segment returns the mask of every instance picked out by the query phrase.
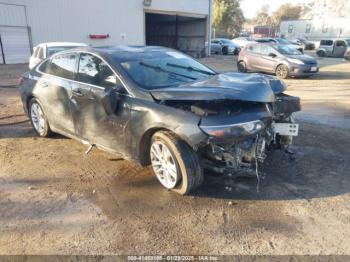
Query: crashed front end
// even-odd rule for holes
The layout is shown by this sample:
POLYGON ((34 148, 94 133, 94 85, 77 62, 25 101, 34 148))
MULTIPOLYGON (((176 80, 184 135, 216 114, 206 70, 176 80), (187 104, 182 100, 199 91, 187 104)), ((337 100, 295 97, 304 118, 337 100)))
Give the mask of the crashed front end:
POLYGON ((196 150, 200 156, 203 167, 224 174, 238 175, 257 172, 259 163, 264 161, 269 150, 276 149, 287 149, 292 142, 292 138, 298 135, 298 125, 294 122, 292 114, 301 110, 300 99, 283 93, 287 87, 283 82, 273 77, 260 74, 223 73, 205 80, 194 82, 188 85, 151 92, 155 99, 168 106, 191 112, 200 117, 199 127, 201 131, 208 135, 208 139, 197 146, 196 150))
MULTIPOLYGON (((201 157, 203 167, 216 172, 234 176, 249 175, 256 175, 259 164, 264 162, 269 150, 278 149, 287 149, 292 142, 293 137, 298 135, 298 131, 299 125, 293 121, 292 113, 301 110, 299 98, 287 96, 282 94, 277 97, 276 102, 263 104, 259 103, 250 103, 236 102, 237 110, 227 115, 227 118, 236 119, 235 123, 231 124, 215 124, 218 120, 212 115, 203 116, 200 126, 201 130, 206 133, 209 137, 207 144, 200 147, 198 151, 201 157)), ((221 113, 220 118, 226 118, 221 113)), ((231 102, 226 101, 226 106, 231 102)))

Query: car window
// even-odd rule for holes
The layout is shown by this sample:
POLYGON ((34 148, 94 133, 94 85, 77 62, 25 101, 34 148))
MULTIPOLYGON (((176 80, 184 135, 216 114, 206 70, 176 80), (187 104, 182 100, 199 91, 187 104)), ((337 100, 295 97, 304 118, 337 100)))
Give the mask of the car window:
POLYGON ((343 41, 337 41, 336 44, 337 47, 346 47, 346 43, 343 41))
POLYGON ((74 79, 74 75, 77 58, 77 54, 74 54, 70 53, 68 54, 63 54, 54 56, 51 60, 47 68, 46 72, 49 74, 68 79, 74 79))
POLYGON ((98 86, 106 88, 112 88, 117 86, 117 77, 107 64, 101 59, 93 55, 84 53, 80 55, 80 56, 77 80, 81 82, 98 86))
POLYGON ((321 46, 332 46, 333 45, 333 41, 331 40, 321 40, 320 43, 321 46))
POLYGON ((271 47, 266 45, 262 45, 260 48, 260 54, 265 55, 263 56, 267 56, 271 53, 276 53, 276 51, 271 47))
POLYGON ((298 50, 295 48, 291 46, 285 45, 278 45, 274 47, 280 54, 287 55, 302 55, 302 53, 298 50))
POLYGON ((249 51, 247 52, 254 53, 260 53, 260 45, 252 45, 248 46, 247 50, 249 51))
POLYGON ((45 61, 39 66, 38 70, 44 73, 48 73, 48 66, 50 61, 48 60, 45 61))
POLYGON ((45 58, 44 55, 44 48, 40 47, 42 48, 39 48, 38 56, 36 56, 40 59, 44 59, 45 58))

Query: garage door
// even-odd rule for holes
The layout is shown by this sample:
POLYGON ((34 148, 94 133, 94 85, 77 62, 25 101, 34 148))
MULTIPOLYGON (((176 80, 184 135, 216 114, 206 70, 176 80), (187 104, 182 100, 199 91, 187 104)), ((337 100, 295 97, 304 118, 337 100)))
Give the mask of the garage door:
POLYGON ((173 15, 150 13, 146 13, 145 17, 146 19, 146 45, 152 45, 163 46, 177 49, 192 56, 197 57, 205 56, 206 49, 207 29, 206 31, 207 21, 205 17, 190 17, 177 15, 173 15))
POLYGON ((1 61, 7 63, 5 64, 27 63, 29 58, 31 54, 30 49, 28 30, 26 27, 4 27, 0 26, 0 32, 2 52, 1 52, 4 56, 1 61))

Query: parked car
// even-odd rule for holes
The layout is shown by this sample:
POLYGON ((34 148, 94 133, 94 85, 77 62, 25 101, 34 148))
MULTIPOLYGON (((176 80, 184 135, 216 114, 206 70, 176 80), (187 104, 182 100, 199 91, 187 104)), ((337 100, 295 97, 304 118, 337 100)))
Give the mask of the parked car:
POLYGON ((350 62, 350 46, 345 53, 344 55, 344 59, 349 60, 350 62))
POLYGON ((283 45, 287 45, 292 48, 294 48, 303 53, 303 47, 294 44, 288 41, 287 39, 283 38, 259 38, 254 40, 259 43, 273 43, 283 45))
POLYGON ((250 38, 246 37, 238 37, 231 40, 231 41, 235 44, 242 48, 246 46, 248 44, 252 42, 253 42, 250 38))
POLYGON ((302 76, 309 76, 317 73, 319 69, 317 61, 312 57, 304 54, 288 45, 274 44, 261 44, 258 43, 254 44, 250 44, 240 52, 238 59, 237 66, 239 72, 256 71, 271 73, 275 73, 277 77, 284 79, 285 78, 295 76, 299 77, 302 76))
POLYGON ((43 60, 57 52, 75 48, 77 47, 88 46, 85 44, 81 43, 61 42, 51 42, 49 43, 42 43, 38 45, 33 48, 33 53, 29 61, 29 68, 32 69, 32 68, 43 60))
POLYGON ((350 46, 350 39, 329 39, 327 40, 322 40, 321 39, 319 48, 316 51, 317 55, 321 57, 344 57, 344 55, 346 51, 350 46))
POLYGON ((291 137, 298 135, 298 124, 294 123, 292 113, 301 109, 299 98, 285 95, 286 85, 281 81, 270 76, 233 73, 220 74, 186 55, 171 49, 159 47, 107 47, 95 48, 87 47, 58 53, 45 60, 24 75, 20 87, 21 99, 35 131, 40 137, 46 137, 55 132, 78 140, 90 145, 138 162, 143 166, 152 165, 153 171, 163 186, 182 194, 186 194, 198 187, 203 182, 203 168, 226 174, 234 174, 240 172, 248 172, 259 175, 258 168, 269 152, 265 148, 286 148, 291 142, 291 137))
POLYGON ((314 43, 307 40, 303 38, 297 38, 293 39, 288 40, 293 44, 297 45, 302 46, 303 49, 306 50, 313 50, 315 49, 315 45, 314 43))
POLYGON ((222 38, 215 38, 217 39, 213 39, 211 42, 212 53, 219 54, 230 55, 228 54, 238 55, 238 52, 239 54, 241 48, 237 45, 232 42, 231 40, 222 38))

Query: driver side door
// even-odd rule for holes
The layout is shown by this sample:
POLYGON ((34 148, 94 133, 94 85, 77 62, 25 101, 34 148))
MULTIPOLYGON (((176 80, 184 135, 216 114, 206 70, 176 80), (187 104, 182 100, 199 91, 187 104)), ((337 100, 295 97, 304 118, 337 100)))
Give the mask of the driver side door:
POLYGON ((118 96, 118 108, 113 112, 107 112, 103 102, 109 90, 114 89, 114 94, 117 94, 116 89, 123 90, 118 78, 109 65, 102 59, 90 53, 80 53, 76 81, 72 87, 72 108, 73 120, 75 128, 75 132, 79 138, 89 143, 110 151, 121 153, 125 152, 126 147, 124 130, 130 116, 130 108, 125 103, 125 94, 121 92, 118 96))

